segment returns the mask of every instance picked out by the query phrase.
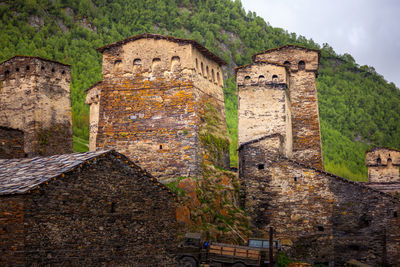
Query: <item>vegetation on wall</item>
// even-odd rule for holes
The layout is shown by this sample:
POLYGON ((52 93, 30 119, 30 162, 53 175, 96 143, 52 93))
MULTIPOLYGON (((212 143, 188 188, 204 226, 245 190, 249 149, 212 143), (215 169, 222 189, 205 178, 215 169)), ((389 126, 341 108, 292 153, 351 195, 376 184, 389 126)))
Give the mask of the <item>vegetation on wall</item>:
MULTIPOLYGON (((290 43, 322 50, 320 74, 317 81, 324 159, 325 166, 328 171, 354 179, 365 180, 366 174, 364 149, 374 144, 400 149, 400 91, 393 83, 389 83, 370 66, 359 66, 349 54, 339 55, 327 44, 319 45, 312 40, 271 26, 253 12, 246 13, 239 0, 137 0, 133 1, 113 0, 7 0, 0 2, 0 60, 4 60, 17 54, 39 56, 72 65, 71 99, 72 103, 73 131, 78 140, 88 140, 89 131, 88 126, 88 107, 85 103, 85 89, 101 79, 101 56, 94 48, 137 34, 147 32, 164 34, 196 40, 228 62, 225 79, 225 94, 227 122, 232 142, 231 150, 233 166, 237 163, 236 151, 237 133, 237 104, 236 87, 233 75, 233 67, 249 63, 252 55, 263 50, 290 43)), ((77 143, 74 147, 84 150, 85 146, 77 143)))

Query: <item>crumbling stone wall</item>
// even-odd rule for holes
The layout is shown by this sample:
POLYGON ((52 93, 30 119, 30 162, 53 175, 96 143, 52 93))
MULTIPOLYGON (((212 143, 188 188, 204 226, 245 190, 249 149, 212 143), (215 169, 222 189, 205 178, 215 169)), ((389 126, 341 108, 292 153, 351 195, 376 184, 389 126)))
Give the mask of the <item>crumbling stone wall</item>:
POLYGON ((266 61, 273 62, 287 66, 289 73, 289 92, 292 111, 293 137, 293 158, 300 162, 307 164, 322 170, 323 166, 319 121, 318 100, 315 80, 318 73, 319 57, 319 51, 290 45, 279 48, 268 50, 253 56, 253 62, 266 61))
POLYGON ((347 180, 291 160, 282 156, 282 139, 277 136, 271 136, 256 142, 250 142, 240 147, 239 153, 240 163, 239 176, 245 193, 242 201, 251 218, 253 230, 256 235, 268 237, 268 226, 274 226, 276 233, 276 238, 281 241, 286 251, 294 258, 308 261, 312 263, 333 263, 337 266, 342 266, 348 260, 352 258, 370 264, 390 264, 394 266, 399 264, 400 252, 399 248, 400 228, 398 217, 400 207, 398 198, 372 189, 361 184, 347 180))
POLYGON ((25 266, 135 266, 171 266, 175 264, 176 230, 175 205, 174 194, 145 171, 132 163, 123 155, 113 152, 109 152, 98 157, 94 158, 22 195, 10 196, 0 196, 1 211, 0 216, 0 224, 10 228, 5 232, 0 228, 2 256, 0 255, 3 264, 13 265, 22 261, 25 266))
POLYGON ((287 71, 283 65, 273 64, 266 62, 259 62, 244 66, 236 69, 236 78, 238 89, 239 108, 238 113, 238 142, 239 146, 247 142, 272 134, 279 134, 283 136, 285 140, 285 148, 284 155, 291 156, 292 150, 292 136, 291 107, 287 89, 288 79, 287 71))
POLYGON ((24 149, 24 133, 21 131, 13 129, 2 127, 0 127, 0 159, 17 158, 21 158, 25 156, 24 149))
POLYGON ((399 165, 400 167, 400 151, 394 149, 377 147, 370 150, 366 152, 366 164, 368 168, 368 181, 372 183, 381 183, 396 182, 400 182, 399 165))
POLYGON ((24 154, 30 157, 40 155, 50 155, 68 153, 72 153, 72 123, 70 99, 70 66, 59 63, 35 57, 16 56, 0 64, 0 80, 1 84, 0 95, 0 126, 19 130, 24 132, 24 154))
POLYGON ((222 73, 221 64, 207 51, 203 51, 191 41, 156 35, 140 35, 99 49, 103 54, 103 80, 87 90, 87 103, 91 105, 91 126, 90 149, 114 148, 142 166, 157 177, 196 176, 200 174, 202 161, 205 157, 222 167, 229 168, 229 142, 227 138, 222 87, 222 73), (206 110, 208 105, 212 105, 222 124, 215 129, 219 132, 200 133, 207 123, 206 110), (209 140, 218 140, 218 144, 211 146, 209 140))

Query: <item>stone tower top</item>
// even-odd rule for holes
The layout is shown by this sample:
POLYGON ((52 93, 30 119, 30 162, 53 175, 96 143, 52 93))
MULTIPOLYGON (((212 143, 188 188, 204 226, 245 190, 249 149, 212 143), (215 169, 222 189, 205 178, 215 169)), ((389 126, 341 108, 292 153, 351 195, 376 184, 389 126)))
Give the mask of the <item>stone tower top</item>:
POLYGON ((71 74, 69 65, 38 57, 22 56, 15 56, 0 64, 0 79, 1 83, 0 98, 0 124, 2 140, 0 144, 0 158, 18 157, 16 155, 31 157, 41 155, 45 156, 72 152, 72 121, 70 99, 70 88, 71 74), (14 147, 17 142, 20 151, 16 154, 14 147), (10 154, 6 151, 15 151, 10 154))
POLYGON ((382 147, 374 147, 366 152, 366 164, 368 168, 368 178, 369 182, 400 182, 399 170, 400 162, 400 151, 395 149, 388 148, 382 147))
POLYGON ((310 71, 318 73, 318 69, 320 58, 320 51, 299 46, 293 45, 287 45, 280 47, 266 50, 260 53, 253 55, 252 59, 254 62, 268 60, 268 61, 278 63, 287 66, 290 72, 295 72, 301 70, 310 71))

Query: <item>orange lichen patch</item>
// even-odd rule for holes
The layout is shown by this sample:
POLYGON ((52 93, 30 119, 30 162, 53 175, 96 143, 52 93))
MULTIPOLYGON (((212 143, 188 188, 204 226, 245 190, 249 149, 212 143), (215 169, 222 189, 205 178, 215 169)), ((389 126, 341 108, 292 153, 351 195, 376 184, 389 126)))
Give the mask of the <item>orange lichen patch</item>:
POLYGON ((195 180, 191 178, 187 178, 182 180, 178 183, 178 188, 180 188, 184 190, 185 194, 186 195, 190 197, 191 206, 196 207, 200 204, 197 194, 197 184, 195 180))
POLYGON ((182 223, 186 225, 191 225, 192 223, 190 216, 190 211, 188 207, 183 205, 178 205, 176 208, 176 218, 178 223, 182 223))

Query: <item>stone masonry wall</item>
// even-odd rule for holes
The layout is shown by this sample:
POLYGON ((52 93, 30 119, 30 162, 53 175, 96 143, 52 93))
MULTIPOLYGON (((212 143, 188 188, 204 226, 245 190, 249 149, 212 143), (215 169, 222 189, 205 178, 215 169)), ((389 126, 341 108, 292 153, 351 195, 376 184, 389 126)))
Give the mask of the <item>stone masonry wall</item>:
POLYGON ((264 136, 279 133, 285 138, 285 155, 291 156, 292 150, 292 136, 291 109, 287 86, 288 79, 285 67, 270 64, 263 62, 259 62, 237 69, 236 77, 238 88, 239 109, 238 112, 238 140, 239 146, 244 143, 257 139, 264 136))
POLYGON ((318 51, 294 46, 288 46, 280 48, 268 50, 253 56, 254 62, 262 61, 266 60, 272 62, 285 65, 288 67, 290 75, 289 89, 290 99, 292 110, 293 138, 293 158, 300 162, 310 165, 319 169, 323 169, 323 164, 321 143, 319 122, 318 101, 315 79, 318 72, 319 56, 318 51), (304 62, 304 69, 300 63, 301 61, 304 62))
POLYGON ((325 263, 334 262, 335 266, 342 266, 348 260, 352 258, 370 264, 387 264, 398 265, 400 256, 399 251, 400 226, 398 216, 400 206, 398 199, 356 183, 290 160, 280 157, 278 139, 271 138, 243 146, 240 151, 240 175, 241 183, 245 188, 244 206, 252 218, 253 232, 260 236, 268 236, 268 226, 274 226, 276 233, 276 238, 280 240, 288 254, 297 259, 306 260, 312 263, 325 263))
MULTIPOLYGON (((172 266, 175 262, 176 230, 175 205, 174 194, 143 170, 132 163, 121 154, 110 152, 81 164, 75 169, 53 179, 23 195, 17 196, 24 200, 23 217, 19 217, 23 222, 24 246, 16 249, 12 249, 17 244, 8 245, 8 250, 11 255, 10 259, 23 253, 25 266, 172 266)), ((0 203, 9 203, 14 197, 2 196, 0 203)), ((10 207, 2 207, 1 211, 14 212, 10 207)))
POLYGON ((0 262, 2 266, 24 266, 24 257, 23 253, 24 245, 24 204, 22 196, 10 196, 8 197, 0 197, 0 262))
POLYGON ((0 126, 16 129, 20 130, 24 132, 24 152, 30 157, 40 155, 49 155, 67 153, 72 153, 72 123, 70 99, 70 70, 69 66, 48 60, 32 57, 17 56, 0 64, 0 79, 1 83, 0 96, 0 126), (54 139, 58 141, 55 143, 49 141, 54 139))
POLYGON ((114 148, 145 168, 161 179, 180 176, 195 176, 200 174, 202 162, 205 157, 221 167, 229 168, 229 143, 225 118, 222 85, 222 69, 218 64, 206 57, 190 44, 161 39, 144 38, 115 46, 103 51, 103 74, 104 80, 88 89, 86 103, 91 104, 91 128, 90 149, 114 148), (211 105, 223 124, 215 132, 206 135, 200 131, 206 128, 210 130, 206 109, 211 105))
POLYGON ((399 165, 400 167, 400 151, 395 150, 386 148, 375 148, 367 152, 366 157, 366 164, 368 168, 368 178, 369 182, 376 183, 400 182, 399 165))
POLYGON ((21 158, 25 156, 24 149, 24 136, 23 132, 18 130, 2 127, 0 127, 0 159, 19 158, 21 158))

